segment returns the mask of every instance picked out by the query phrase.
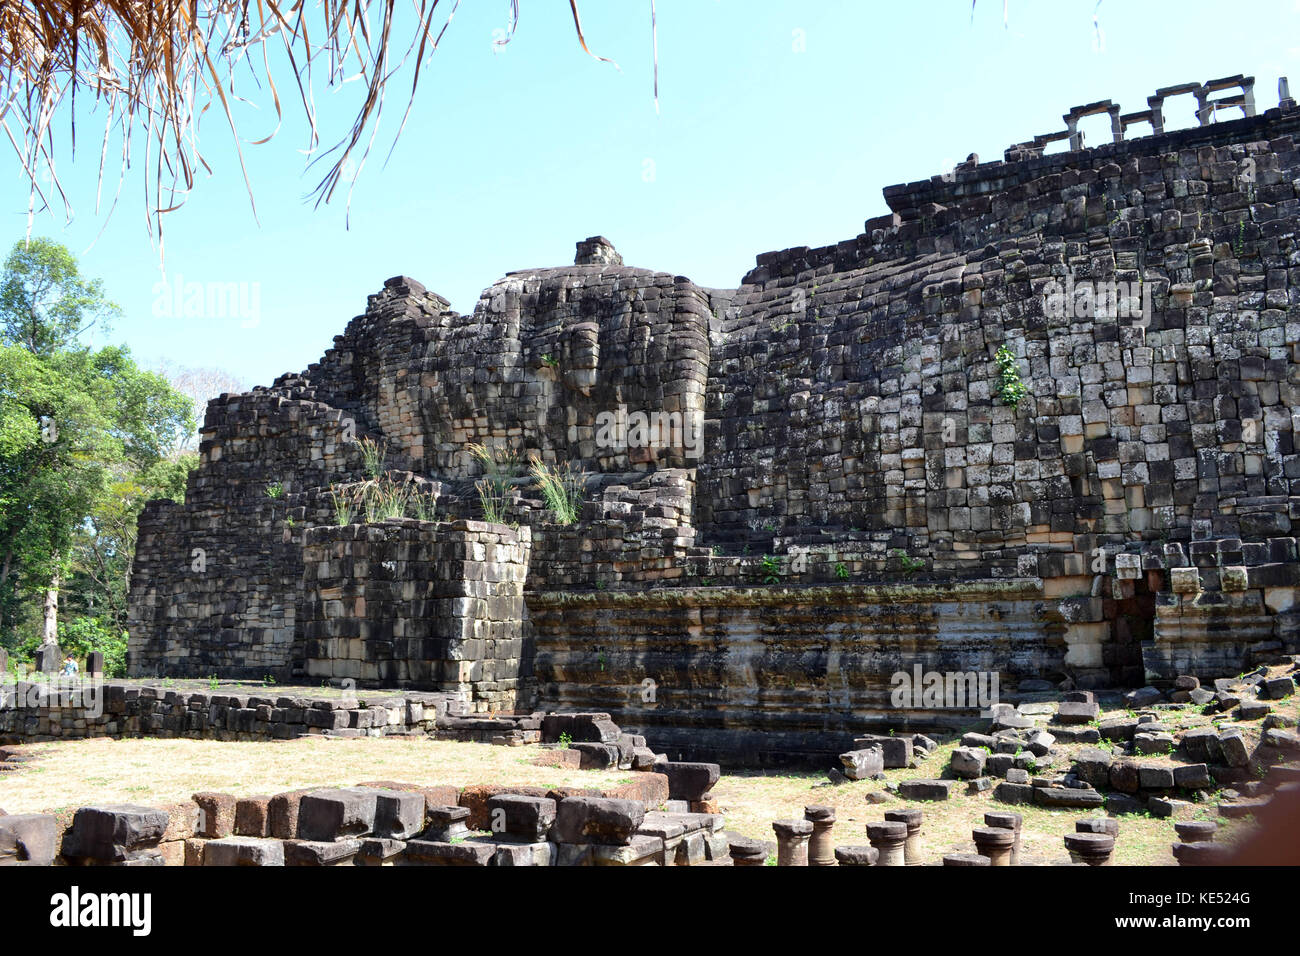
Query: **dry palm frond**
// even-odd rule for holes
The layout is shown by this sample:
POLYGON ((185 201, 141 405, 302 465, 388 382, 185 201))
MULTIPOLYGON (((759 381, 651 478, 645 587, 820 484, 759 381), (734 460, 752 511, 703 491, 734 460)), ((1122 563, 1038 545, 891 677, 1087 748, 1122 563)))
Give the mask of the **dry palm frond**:
MULTIPOLYGON (((331 163, 312 193, 318 202, 331 200, 342 181, 353 181, 371 151, 389 83, 408 61, 415 62, 409 100, 395 139, 410 113, 424 60, 434 52, 460 5, 460 0, 407 0, 399 26, 396 0, 0 0, 0 129, 16 151, 30 184, 28 228, 35 213, 61 203, 70 218, 72 208, 55 171, 56 113, 67 100, 71 146, 76 150, 76 98, 89 95, 105 112, 96 211, 103 193, 104 171, 114 130, 122 145, 118 190, 132 159, 133 139, 143 138, 146 171, 145 200, 151 234, 161 239, 162 216, 183 204, 201 170, 210 170, 199 150, 198 126, 205 113, 214 108, 231 128, 249 197, 254 202, 241 144, 262 144, 274 136, 283 118, 281 91, 273 76, 272 60, 285 63, 310 128, 307 153, 312 156, 320 146, 313 83, 321 75, 331 88, 359 79, 365 92, 348 134, 320 156, 331 163), (275 128, 258 139, 242 140, 236 127, 234 105, 243 102, 244 75, 275 110, 275 128)), ((569 3, 581 49, 594 57, 583 34, 576 0, 569 3)), ((507 43, 519 20, 519 0, 509 0, 507 43)))

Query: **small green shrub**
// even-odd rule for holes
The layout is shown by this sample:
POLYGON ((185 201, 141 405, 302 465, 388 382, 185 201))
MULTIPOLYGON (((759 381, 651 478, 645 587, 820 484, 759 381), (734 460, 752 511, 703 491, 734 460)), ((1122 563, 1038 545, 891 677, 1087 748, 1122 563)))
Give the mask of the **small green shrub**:
POLYGON ((575 471, 569 462, 562 466, 551 466, 538 459, 534 459, 529 472, 536 482, 556 523, 567 526, 576 522, 580 513, 583 493, 587 475, 583 472, 575 471))
POLYGON ((1003 404, 1016 408, 1028 394, 1028 390, 1021 379, 1018 364, 1015 356, 1005 344, 997 349, 994 359, 998 372, 998 378, 995 387, 998 396, 1003 404))
POLYGON ((363 466, 368 479, 378 479, 383 472, 386 456, 386 443, 369 438, 363 438, 360 443, 363 460, 363 466))
POLYGON ((472 456, 480 461, 485 475, 475 484, 486 521, 494 523, 507 523, 512 497, 512 480, 519 475, 521 468, 518 456, 510 450, 491 449, 480 443, 472 443, 467 447, 472 456))

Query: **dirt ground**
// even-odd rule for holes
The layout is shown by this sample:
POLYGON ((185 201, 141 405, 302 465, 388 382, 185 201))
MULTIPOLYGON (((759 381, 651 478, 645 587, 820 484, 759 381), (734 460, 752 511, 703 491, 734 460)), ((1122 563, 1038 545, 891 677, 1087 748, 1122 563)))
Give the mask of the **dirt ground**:
MULTIPOLYGON (((533 765, 538 749, 415 739, 337 739, 310 737, 292 741, 228 742, 182 739, 96 739, 27 745, 21 751, 37 758, 0 777, 0 806, 10 813, 62 810, 97 803, 129 802, 160 806, 185 800, 194 792, 212 790, 242 795, 269 794, 302 787, 351 785, 364 780, 389 779, 415 783, 466 786, 474 784, 605 787, 629 782, 630 772, 579 771, 533 765)), ((890 796, 887 804, 870 803, 867 795, 884 791, 884 782, 864 781, 832 786, 818 773, 726 773, 713 790, 731 830, 770 841, 772 820, 803 816, 804 805, 825 804, 837 807, 836 843, 865 844, 865 823, 882 819, 886 809, 920 805, 925 811, 923 834, 925 858, 937 862, 945 852, 973 851, 970 832, 987 810, 1013 809, 1024 814, 1022 862, 1050 862, 1066 858, 1062 837, 1073 830, 1080 812, 1000 805, 988 792, 971 796, 960 783, 946 803, 910 803, 890 796)), ((1121 816, 1115 864, 1173 864, 1174 821, 1143 815, 1121 816)), ((913 769, 888 771, 889 780, 941 777, 956 741, 949 741, 913 769)), ((1191 818, 1216 819, 1214 803, 1198 806, 1191 818)), ((1222 820, 1224 840, 1243 828, 1240 822, 1222 820)))

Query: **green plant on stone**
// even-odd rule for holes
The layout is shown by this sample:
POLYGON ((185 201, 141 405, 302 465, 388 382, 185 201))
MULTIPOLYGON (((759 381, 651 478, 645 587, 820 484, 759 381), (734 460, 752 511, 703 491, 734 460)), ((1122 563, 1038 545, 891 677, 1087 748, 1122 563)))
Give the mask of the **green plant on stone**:
POLYGON ((386 456, 386 443, 377 441, 368 437, 362 439, 360 443, 364 470, 367 477, 373 480, 378 479, 383 472, 386 456))
POLYGON ((437 496, 432 493, 422 493, 417 491, 412 494, 411 502, 414 512, 414 517, 423 522, 430 522, 436 520, 436 510, 437 496))
POLYGON ((559 363, 557 359, 548 353, 541 356, 542 363, 547 367, 553 369, 557 367, 559 363))
POLYGON ((1004 343, 997 349, 994 358, 997 369, 998 377, 995 387, 998 397, 1003 404, 1016 408, 1028 394, 1028 390, 1021 379, 1016 357, 1004 343))
POLYGON ((781 583, 781 568, 779 559, 771 555, 763 555, 760 565, 760 572, 762 583, 769 585, 776 585, 781 583))
POLYGON ((393 518, 405 517, 413 489, 409 480, 397 482, 384 477, 364 482, 359 491, 361 506, 367 522, 378 522, 393 518))
POLYGON ((834 573, 837 578, 842 581, 848 580, 850 576, 850 572, 845 564, 841 562, 837 562, 834 568, 834 573))
POLYGON ((486 521, 493 523, 506 523, 512 499, 512 481, 519 475, 521 468, 518 456, 512 451, 487 447, 480 443, 471 443, 467 447, 471 455, 480 462, 483 469, 483 476, 475 485, 486 521))
POLYGON ((566 732, 562 732, 559 737, 558 742, 560 749, 568 749, 572 741, 571 735, 566 732))
POLYGON ((282 483, 276 482, 267 486, 265 490, 266 496, 273 499, 278 499, 282 497, 284 493, 284 489, 282 483))
POLYGON ((888 553, 898 559, 903 570, 906 574, 910 575, 924 568, 926 561, 922 558, 912 558, 903 548, 894 548, 888 553))
POLYGON ((570 525, 576 522, 580 513, 587 476, 585 472, 577 471, 568 463, 561 466, 551 466, 539 459, 534 459, 530 468, 530 473, 537 485, 555 522, 561 525, 570 525))
POLYGON ((339 526, 345 526, 353 522, 356 510, 356 502, 352 496, 345 491, 341 492, 332 485, 329 491, 331 499, 335 522, 339 526))
POLYGON ((216 691, 220 685, 219 679, 214 675, 208 679, 208 686, 211 691, 216 691))

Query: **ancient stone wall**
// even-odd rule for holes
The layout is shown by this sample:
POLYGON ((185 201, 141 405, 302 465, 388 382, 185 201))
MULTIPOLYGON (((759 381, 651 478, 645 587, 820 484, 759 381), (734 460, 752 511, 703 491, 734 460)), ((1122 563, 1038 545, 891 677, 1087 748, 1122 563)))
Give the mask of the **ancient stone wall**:
POLYGON ((296 607, 302 574, 301 545, 303 529, 333 520, 328 485, 358 478, 363 471, 357 442, 345 440, 344 414, 320 403, 261 389, 245 395, 224 396, 209 403, 197 469, 190 477, 183 506, 169 501, 151 501, 140 518, 128 620, 132 674, 206 677, 216 673, 232 678, 287 677, 292 665, 296 607))
POLYGON ((750 765, 832 765, 857 734, 869 729, 960 728, 978 720, 980 709, 897 708, 891 700, 896 672, 999 671, 1007 694, 1021 681, 1063 669, 1065 623, 1055 603, 1043 601, 1036 581, 1019 580, 946 586, 675 588, 641 592, 547 592, 534 595, 528 604, 536 642, 536 689, 549 708, 594 707, 616 714, 620 725, 641 733, 671 755, 750 765))
POLYGON ((317 527, 307 530, 303 547, 304 583, 299 625, 307 679, 348 679, 386 687, 420 686, 464 696, 479 710, 511 710, 515 707, 523 655, 523 584, 528 568, 530 530, 473 522, 425 522, 397 518, 380 523, 317 527))
MULTIPOLYGON (((446 486, 441 510, 457 519, 482 517, 474 484, 483 472, 470 444, 588 472, 579 522, 557 525, 523 472, 513 474, 507 520, 531 529, 526 605, 533 620, 538 699, 548 705, 627 707, 626 679, 657 665, 647 634, 679 654, 675 686, 695 689, 685 705, 659 710, 659 729, 712 727, 717 745, 770 731, 768 712, 790 714, 792 736, 837 733, 877 709, 888 649, 900 634, 918 634, 918 660, 1102 687, 1185 673, 1223 673, 1298 643, 1294 604, 1300 577, 1292 522, 1300 518, 1300 386, 1299 111, 1291 100, 1257 115, 1244 77, 1163 90, 1143 114, 1126 114, 1105 101, 1071 110, 1065 131, 1014 146, 999 163, 968 161, 950 173, 884 190, 891 213, 868 221, 862 235, 828 247, 764 253, 735 290, 699 288, 685 278, 628 267, 600 236, 580 243, 574 266, 512 273, 486 290, 469 317, 406 276, 390 280, 319 362, 248 396, 224 396, 209 409, 202 462, 184 506, 151 505, 141 521, 141 550, 132 584, 131 669, 134 674, 306 670, 302 529, 333 524, 328 488, 362 476, 361 438, 384 442, 389 466, 446 486), (749 630, 800 641, 844 641, 833 657, 746 649, 749 630), (1168 133, 1164 100, 1184 91, 1198 96, 1198 127, 1168 133), (1101 111, 1113 116, 1116 142, 1083 151, 1078 119, 1101 111), (792 693, 778 705, 745 683, 755 653, 792 693), (617 671, 577 661, 594 640, 617 671), (192 552, 208 543, 206 578, 189 570, 192 552), (820 681, 842 681, 843 702, 821 696, 820 681), (1072 152, 1043 156, 1047 143, 1069 139, 1072 152), (1211 123, 1219 110, 1241 108, 1243 119, 1211 123), (1157 135, 1125 138, 1133 124, 1149 124, 1157 135), (874 599, 916 588, 919 598, 874 599)), ((332 598, 312 604, 311 627, 347 628, 378 621, 371 612, 321 617, 332 598)), ((361 591, 377 585, 330 569, 327 588, 361 591)), ((350 657, 317 645, 312 666, 324 673, 350 657)), ((503 704, 485 663, 481 700, 503 704)), ((426 627, 416 609, 381 617, 426 627)))

